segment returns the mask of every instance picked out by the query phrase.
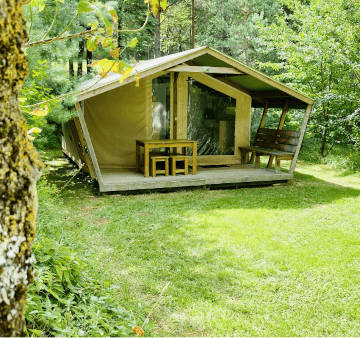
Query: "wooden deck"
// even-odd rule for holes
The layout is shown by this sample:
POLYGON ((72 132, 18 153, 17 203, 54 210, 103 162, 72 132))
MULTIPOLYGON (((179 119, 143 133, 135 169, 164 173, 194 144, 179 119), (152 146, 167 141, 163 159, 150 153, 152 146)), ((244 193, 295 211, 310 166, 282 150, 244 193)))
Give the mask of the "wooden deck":
POLYGON ((157 189, 201 186, 226 185, 244 185, 257 183, 261 184, 270 183, 276 183, 280 181, 287 181, 293 179, 293 175, 282 172, 276 175, 275 170, 263 168, 255 169, 253 165, 233 165, 226 167, 206 168, 198 166, 196 175, 188 175, 178 174, 175 176, 168 176, 160 175, 156 177, 151 177, 145 178, 143 173, 137 173, 136 168, 118 169, 101 169, 101 173, 103 178, 103 182, 100 186, 100 192, 121 191, 148 190, 157 189))

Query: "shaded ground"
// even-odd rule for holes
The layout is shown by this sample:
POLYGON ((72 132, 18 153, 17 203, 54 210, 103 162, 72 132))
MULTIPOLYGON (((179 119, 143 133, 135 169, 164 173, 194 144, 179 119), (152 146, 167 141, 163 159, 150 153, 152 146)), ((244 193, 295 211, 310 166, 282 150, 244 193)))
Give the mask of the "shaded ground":
MULTIPOLYGON (((359 174, 345 175, 324 166, 299 163, 295 181, 289 184, 266 187, 203 191, 198 189, 164 193, 153 193, 137 195, 99 194, 88 178, 77 174, 60 193, 65 203, 64 220, 79 241, 86 241, 94 265, 109 275, 119 287, 114 294, 114 300, 144 317, 149 311, 167 282, 172 281, 164 297, 151 316, 157 325, 152 332, 145 329, 147 334, 164 336, 360 336, 360 262, 360 178, 359 174)), ((47 178, 61 189, 76 172, 76 168, 57 158, 59 152, 49 152, 43 155, 48 170, 47 178)))

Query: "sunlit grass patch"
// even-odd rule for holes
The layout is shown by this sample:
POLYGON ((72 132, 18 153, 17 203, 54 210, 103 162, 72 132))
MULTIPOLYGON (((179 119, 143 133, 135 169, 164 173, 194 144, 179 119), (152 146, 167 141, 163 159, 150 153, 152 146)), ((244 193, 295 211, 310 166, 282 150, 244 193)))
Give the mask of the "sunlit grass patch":
POLYGON ((164 298, 150 317, 157 326, 150 334, 161 336, 306 336, 352 336, 360 334, 360 313, 358 309, 360 289, 359 259, 360 255, 360 177, 355 173, 345 176, 325 165, 300 162, 293 183, 266 187, 219 190, 186 190, 178 192, 131 195, 108 195, 94 196, 92 188, 85 184, 72 186, 61 194, 69 211, 67 226, 70 231, 79 232, 78 240, 86 244, 88 254, 95 268, 108 274, 121 289, 114 291, 113 299, 126 308, 132 308, 143 316, 148 313, 166 282, 171 281, 164 298), (73 188, 77 196, 70 197, 73 188))

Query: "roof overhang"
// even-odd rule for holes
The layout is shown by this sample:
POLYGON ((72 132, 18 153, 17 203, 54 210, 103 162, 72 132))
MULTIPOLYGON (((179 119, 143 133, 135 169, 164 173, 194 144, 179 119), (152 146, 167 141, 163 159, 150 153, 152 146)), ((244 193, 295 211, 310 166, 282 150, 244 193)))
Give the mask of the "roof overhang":
POLYGON ((140 75, 140 79, 162 71, 175 72, 200 72, 232 87, 252 97, 253 107, 264 107, 266 101, 269 101, 270 107, 281 107, 287 99, 291 108, 305 108, 309 105, 313 105, 313 99, 273 79, 265 74, 226 55, 209 47, 200 47, 194 49, 142 62, 137 65, 131 76, 125 79, 123 83, 119 82, 121 75, 119 74, 110 73, 108 77, 101 79, 99 75, 92 79, 84 82, 82 85, 84 92, 78 96, 77 100, 81 101, 135 81, 135 75, 137 71, 140 75))

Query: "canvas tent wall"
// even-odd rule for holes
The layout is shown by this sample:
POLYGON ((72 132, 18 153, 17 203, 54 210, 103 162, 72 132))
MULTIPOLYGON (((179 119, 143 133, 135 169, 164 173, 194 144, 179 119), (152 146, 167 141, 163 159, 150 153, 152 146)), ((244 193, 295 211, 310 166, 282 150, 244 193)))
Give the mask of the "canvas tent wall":
POLYGON ((143 62, 135 66, 141 77, 139 88, 134 85, 135 76, 128 77, 123 84, 119 84, 119 74, 112 74, 98 82, 98 77, 83 83, 85 92, 78 97, 77 108, 81 127, 76 129, 84 143, 81 148, 79 142, 74 144, 74 137, 70 140, 71 129, 69 124, 63 125, 63 150, 78 161, 81 156, 88 167, 93 169, 94 175, 101 182, 101 169, 135 167, 135 139, 151 139, 153 135, 153 80, 165 74, 170 75, 170 138, 188 138, 188 130, 189 78, 234 99, 236 103, 235 114, 235 128, 226 128, 226 123, 222 123, 221 133, 227 130, 234 132, 234 149, 231 155, 207 155, 198 157, 198 164, 228 164, 239 163, 240 157, 238 146, 249 146, 250 136, 250 115, 251 107, 264 107, 266 102, 271 107, 283 107, 286 100, 290 108, 307 109, 303 123, 305 128, 313 100, 306 96, 227 56, 208 47, 201 47, 195 49, 143 62))
MULTIPOLYGON (((84 114, 87 127, 97 159, 100 168, 118 168, 135 167, 136 163, 134 148, 136 139, 152 139, 152 79, 164 73, 158 73, 140 80, 140 87, 135 87, 133 83, 117 88, 88 99, 84 101, 84 114)), ((238 147, 247 145, 250 137, 250 115, 251 97, 213 79, 208 78, 201 74, 195 74, 183 73, 181 77, 177 82, 177 95, 176 124, 171 124, 170 133, 170 138, 173 138, 175 133, 176 138, 188 138, 188 124, 187 118, 188 112, 188 84, 187 79, 190 77, 236 100, 236 112, 233 155, 220 155, 198 156, 199 164, 224 164, 239 163, 240 157, 238 147)), ((64 134, 64 144, 63 148, 67 154, 79 160, 78 150, 73 142, 66 142, 71 129, 68 123, 63 126, 64 134)), ((170 110, 170 120, 173 120, 174 109, 170 110)))

